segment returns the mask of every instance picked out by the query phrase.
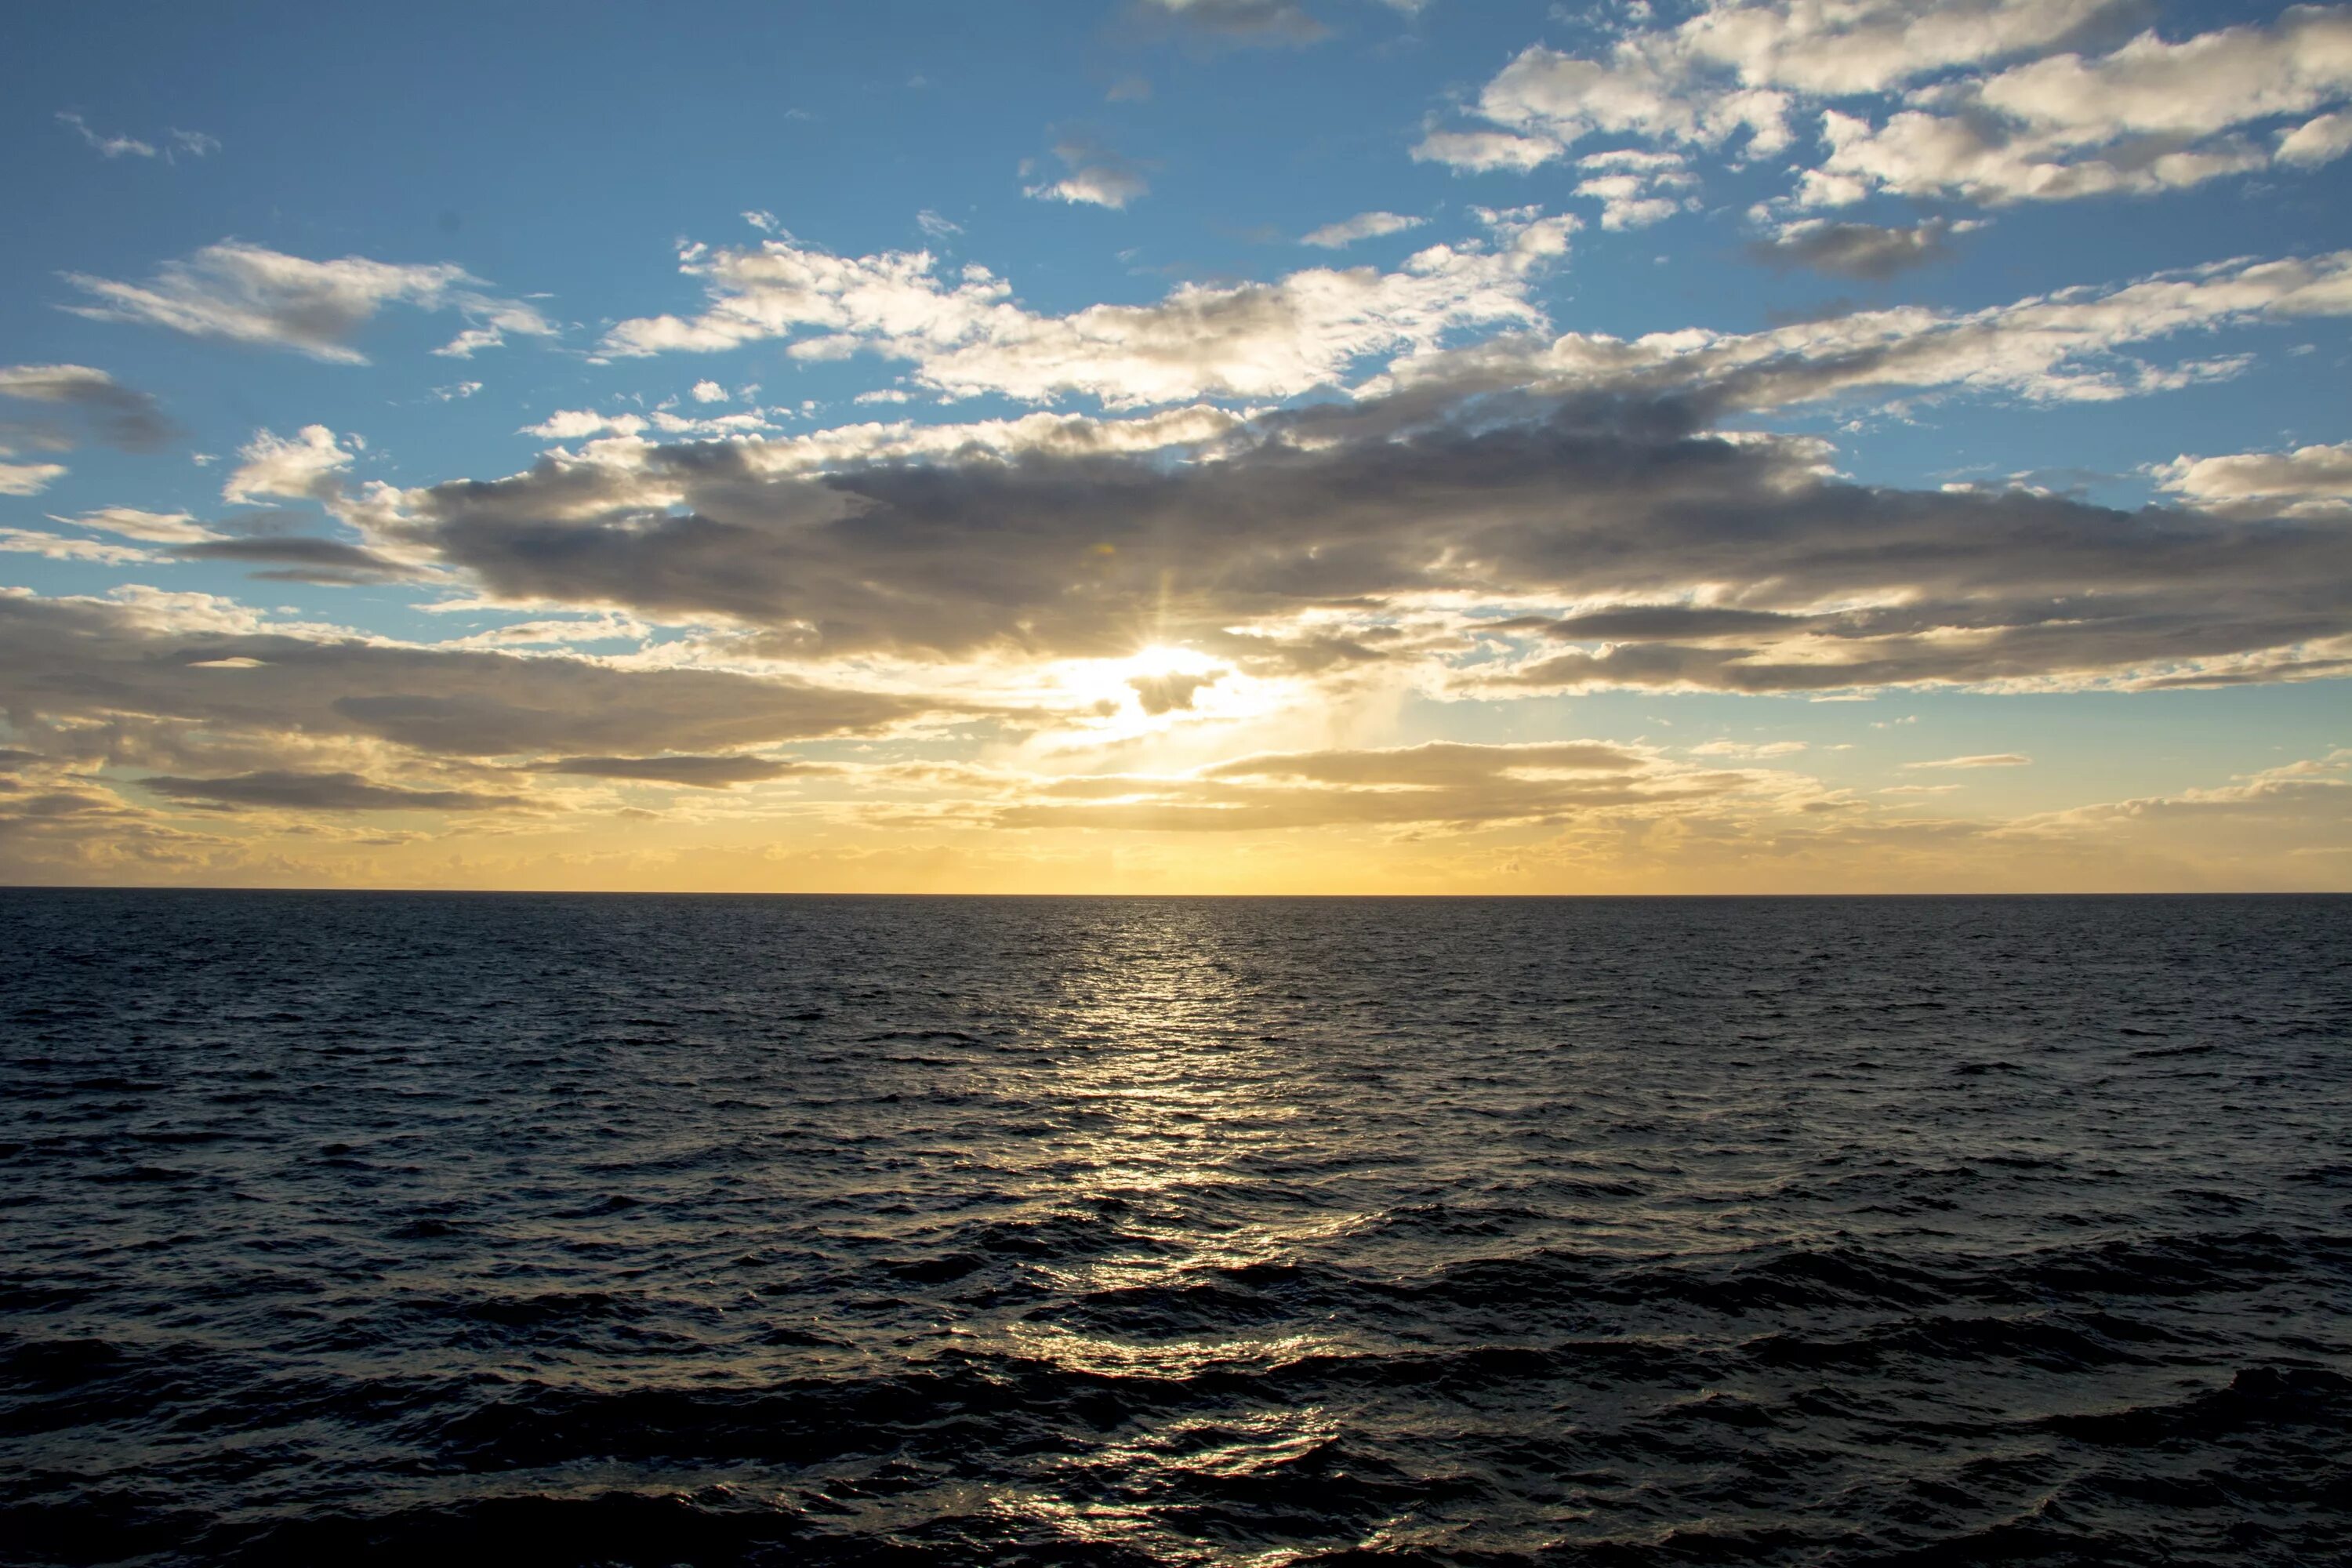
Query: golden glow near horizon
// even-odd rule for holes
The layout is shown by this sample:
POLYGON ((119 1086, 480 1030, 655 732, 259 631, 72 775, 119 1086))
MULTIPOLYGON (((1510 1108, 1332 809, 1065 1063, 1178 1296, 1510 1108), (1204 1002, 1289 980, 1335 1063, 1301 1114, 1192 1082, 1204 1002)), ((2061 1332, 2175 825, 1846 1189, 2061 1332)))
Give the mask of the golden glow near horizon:
MULTIPOLYGON (((740 133, 610 114, 566 72, 512 75, 468 112, 523 116, 485 146, 614 144, 598 204, 552 216, 451 117, 290 122, 266 92, 221 89, 251 51, 163 73, 238 128, 99 132, 143 103, 36 106, 23 134, 0 391, 0 881, 860 891, 1496 893, 2352 889, 2352 429, 2344 424, 2352 87, 2336 13, 2306 7, 2109 39, 2008 0, 1947 27, 1776 0, 1672 20, 1637 6, 1582 44, 1490 6, 1161 4, 1166 25, 1223 40, 1174 70, 1155 29, 965 18, 1027 43, 926 67, 886 112, 858 71, 793 77, 826 112, 760 95, 711 101, 740 133), (417 226, 415 170, 431 167, 449 224, 417 226), (1111 100, 1094 78, 1100 51, 1132 52, 1111 100), (826 137, 824 179, 775 155, 826 137), (1079 145, 1097 118, 1133 139, 1124 152, 1079 145)), ((762 26, 864 35, 871 17, 785 10, 762 26)), ((118 38, 58 56, 94 70, 118 38)))

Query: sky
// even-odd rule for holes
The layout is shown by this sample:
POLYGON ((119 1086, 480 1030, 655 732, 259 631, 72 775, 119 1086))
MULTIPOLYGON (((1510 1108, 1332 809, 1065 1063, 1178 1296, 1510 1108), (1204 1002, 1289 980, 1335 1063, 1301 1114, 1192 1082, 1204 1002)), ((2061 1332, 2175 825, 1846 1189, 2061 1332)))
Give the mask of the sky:
POLYGON ((1116 0, 1000 5, 22 7, 0 39, 0 882, 872 892, 1618 893, 2352 889, 2352 7, 2074 0, 1765 0, 1545 6, 1466 0, 1116 0))

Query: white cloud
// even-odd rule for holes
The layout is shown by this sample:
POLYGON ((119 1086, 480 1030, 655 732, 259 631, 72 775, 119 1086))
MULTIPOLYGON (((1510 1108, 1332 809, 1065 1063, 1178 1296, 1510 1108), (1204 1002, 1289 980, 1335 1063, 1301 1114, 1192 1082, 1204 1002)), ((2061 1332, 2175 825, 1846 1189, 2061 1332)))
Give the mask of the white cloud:
POLYGON ((107 507, 68 518, 52 514, 52 521, 152 543, 176 544, 206 542, 219 537, 184 512, 159 513, 126 507, 107 507))
POLYGON ((149 285, 125 283, 72 272, 65 277, 100 303, 65 308, 91 319, 147 323, 198 337, 291 349, 326 362, 356 364, 368 362, 348 341, 386 304, 405 304, 431 311, 455 309, 472 324, 436 353, 460 357, 503 342, 506 334, 552 336, 557 330, 529 304, 481 295, 473 286, 479 281, 452 264, 393 265, 354 257, 320 263, 232 240, 205 247, 187 259, 165 262, 149 285))
POLYGON ((1420 226, 1427 220, 1418 216, 1407 216, 1385 211, 1370 211, 1318 228, 1302 237, 1300 244, 1327 248, 1340 248, 1363 239, 1386 237, 1420 226))
POLYGON ((930 209, 919 210, 916 220, 919 227, 928 236, 935 239, 943 239, 950 236, 963 232, 962 226, 930 209))
POLYGON ((1024 195, 1032 198, 1120 209, 1149 193, 1150 185, 1138 165, 1088 139, 1074 137, 1060 141, 1053 151, 1067 171, 1062 178, 1024 187, 1024 195))
POLYGON ((706 379, 696 382, 691 389, 691 396, 698 403, 709 404, 727 401, 729 395, 726 389, 715 381, 706 379))
POLYGON ((1399 384, 1646 385, 1657 391, 1702 388, 1736 407, 1780 407, 1869 388, 1937 386, 2004 392, 2042 401, 2104 401, 2233 374, 2242 362, 2226 358, 2159 367, 2128 356, 2124 350, 2168 335, 2261 320, 2352 315, 2352 250, 2305 259, 2227 262, 2147 279, 2121 288, 2069 289, 1972 312, 1948 314, 1915 307, 1858 312, 1747 334, 1721 334, 1696 328, 1630 340, 1570 332, 1545 347, 1485 345, 1403 363, 1393 374, 1399 384))
POLYGON ((151 552, 133 547, 66 537, 39 531, 0 527, 0 552, 37 554, 51 560, 114 564, 151 563, 159 559, 151 552))
POLYGON ((1577 194, 1603 203, 1602 228, 1615 230, 1646 226, 1697 205, 1696 197, 1685 194, 1697 184, 1679 154, 1629 149, 1593 153, 1579 159, 1579 167, 1588 174, 1575 188, 1577 194))
POLYGON ((64 477, 69 470, 63 465, 48 463, 18 463, 0 460, 0 495, 25 497, 38 494, 56 479, 64 477))
POLYGON ((219 139, 204 132, 172 128, 162 146, 128 135, 103 135, 92 130, 81 114, 62 110, 55 116, 57 121, 73 130, 89 146, 109 160, 129 155, 149 160, 160 156, 171 163, 180 155, 202 158, 222 150, 219 139))
POLYGON ((264 428, 238 452, 242 461, 223 484, 223 499, 233 503, 250 503, 268 497, 320 500, 337 493, 337 475, 351 466, 352 454, 328 427, 316 424, 302 427, 294 438, 281 437, 264 428))
POLYGON ((1823 121, 1831 154, 1801 185, 1799 200, 1812 205, 1844 205, 1879 189, 1912 195, 1961 195, 1993 204, 2122 193, 2150 195, 2284 162, 2306 165, 2328 161, 2352 144, 2352 127, 2328 114, 2284 132, 2274 150, 2237 133, 2237 128, 2340 104, 2352 94, 2352 10, 2295 6, 2271 26, 2231 26, 2172 43, 2149 31, 2100 58, 2059 54, 1924 92, 1919 104, 1874 125, 1867 119, 1832 112, 1823 121))
POLYGON ((2275 154, 2279 162, 2309 168, 2333 161, 2352 150, 2352 111, 2341 110, 2314 118, 2283 134, 2275 154))
POLYGON ((744 250, 687 247, 681 270, 706 279, 710 306, 700 317, 625 320, 607 333, 604 352, 625 356, 673 350, 710 351, 812 329, 791 348, 796 358, 835 358, 864 349, 913 363, 918 382, 953 397, 993 392, 1035 403, 1078 393, 1119 408, 1215 397, 1281 398, 1337 382, 1356 361, 1372 353, 1433 351, 1459 328, 1538 325, 1543 317, 1528 297, 1534 280, 1565 254, 1578 220, 1526 210, 1480 213, 1488 238, 1424 248, 1391 274, 1366 268, 1305 269, 1274 283, 1180 287, 1156 306, 1094 306, 1062 317, 1033 314, 1012 301, 1008 285, 977 265, 942 279, 929 251, 842 258, 780 239, 744 250))
POLYGON ((55 117, 58 121, 74 130, 88 145, 110 160, 127 155, 152 158, 158 155, 158 149, 151 143, 125 135, 101 135, 91 129, 80 114, 60 110, 55 117))
MULTIPOLYGON (((2352 94, 2352 13, 2341 7, 2292 6, 2273 25, 2223 27, 2171 43, 2151 30, 2096 57, 2063 50, 2091 24, 2128 16, 2126 0, 1958 0, 1930 5, 1909 0, 1712 0, 1681 26, 1629 32, 1601 53, 1585 58, 1539 47, 1526 49, 1484 87, 1473 109, 1479 129, 1433 128, 1413 154, 1470 172, 1535 168, 1600 132, 1637 137, 1658 148, 1736 149, 1742 158, 1775 154, 1794 144, 1790 121, 1800 110, 1833 101, 1901 94, 1882 121, 1866 104, 1822 115, 1828 157, 1802 174, 1795 199, 1812 207, 1851 205, 1876 190, 1999 203, 2175 189, 2279 163, 2315 165, 2352 151, 2352 119, 2334 111, 2278 131, 2273 149, 2242 128, 2341 107, 2352 94)), ((1664 210, 1655 194, 1617 192, 1622 175, 1607 175, 1622 227, 1664 210)))
POLYGON ((564 410, 556 412, 537 425, 524 426, 520 433, 562 441, 575 440, 606 434, 635 437, 650 426, 644 416, 629 414, 608 416, 588 410, 564 410))
POLYGON ((2284 453, 2253 453, 2209 458, 2182 456, 2154 469, 2162 488, 2200 507, 2232 516, 2337 517, 2352 514, 2352 442, 2332 445, 2310 445, 2284 453))

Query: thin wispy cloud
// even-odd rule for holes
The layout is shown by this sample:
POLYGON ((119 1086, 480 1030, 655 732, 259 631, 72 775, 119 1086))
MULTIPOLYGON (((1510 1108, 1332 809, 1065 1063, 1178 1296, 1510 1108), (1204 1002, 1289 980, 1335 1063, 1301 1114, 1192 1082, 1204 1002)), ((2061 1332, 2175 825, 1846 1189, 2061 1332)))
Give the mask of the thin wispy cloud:
POLYGON ((149 282, 138 285, 73 272, 64 278, 96 302, 62 308, 89 319, 146 324, 195 337, 291 350, 331 363, 365 364, 369 360, 351 341, 386 306, 404 305, 428 311, 456 311, 470 324, 436 353, 462 358, 504 342, 509 335, 551 338, 559 330, 532 306, 521 300, 502 300, 479 292, 479 281, 454 264, 388 264, 353 256, 320 263, 236 241, 224 241, 163 266, 149 282))

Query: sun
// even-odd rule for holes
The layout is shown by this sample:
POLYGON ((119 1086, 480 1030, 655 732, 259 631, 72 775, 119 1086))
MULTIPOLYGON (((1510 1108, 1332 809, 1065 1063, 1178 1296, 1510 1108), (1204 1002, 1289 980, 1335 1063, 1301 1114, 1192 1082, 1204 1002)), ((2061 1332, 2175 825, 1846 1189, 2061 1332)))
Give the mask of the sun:
POLYGON ((1076 726, 1097 739, 1122 738, 1169 728, 1194 718, 1230 718, 1257 709, 1261 685, 1229 664, 1193 648, 1153 642, 1121 658, 1067 660, 1056 672, 1055 686, 1071 700, 1076 726))

